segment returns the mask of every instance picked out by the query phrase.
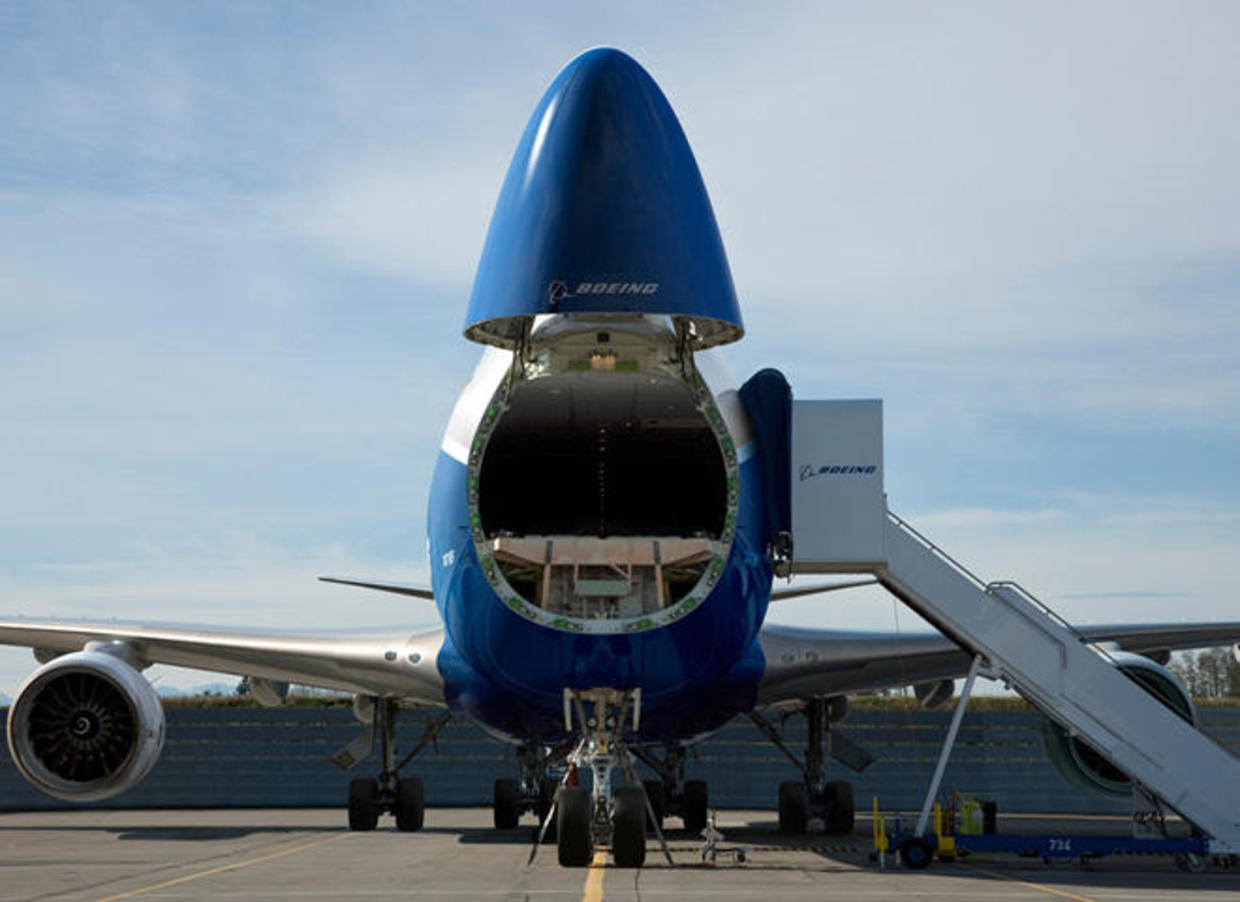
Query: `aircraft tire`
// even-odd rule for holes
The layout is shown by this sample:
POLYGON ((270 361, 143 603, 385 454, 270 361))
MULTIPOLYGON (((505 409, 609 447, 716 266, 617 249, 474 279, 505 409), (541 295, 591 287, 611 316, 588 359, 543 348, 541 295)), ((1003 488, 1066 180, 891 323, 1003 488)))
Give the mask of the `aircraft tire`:
POLYGON ((706 781, 696 780, 692 780, 684 782, 682 801, 682 818, 685 830, 693 834, 698 834, 705 828, 707 821, 708 799, 708 789, 706 781))
POLYGON ((826 829, 828 833, 841 835, 852 834, 855 829, 855 806, 852 783, 845 781, 830 781, 825 784, 825 792, 829 811, 826 821, 826 829))
POLYGON ((398 830, 410 832, 421 830, 424 824, 424 786, 421 778, 407 778, 398 781, 397 786, 395 809, 396 822, 398 830))
POLYGON ((646 832, 647 814, 643 789, 635 786, 627 786, 616 790, 614 796, 612 849, 616 867, 635 868, 643 866, 646 855, 646 832))
POLYGON ((808 791, 804 783, 797 781, 787 781, 779 783, 779 829, 782 834, 799 835, 806 832, 808 821, 808 791))
POLYGON ((663 825, 666 807, 664 786, 661 780, 642 781, 645 792, 655 816, 655 822, 651 822, 647 814, 647 831, 653 831, 657 821, 657 826, 661 829, 663 825))
POLYGON ((515 829, 518 825, 520 814, 520 792, 516 780, 509 778, 502 778, 494 781, 493 805, 493 817, 495 829, 515 829))
POLYGON ((590 864, 593 848, 593 840, 591 832, 591 798, 587 791, 579 787, 562 787, 557 794, 557 841, 558 859, 561 866, 570 867, 585 867, 590 864))
POLYGON ((349 829, 353 831, 370 831, 376 828, 380 812, 378 784, 376 780, 367 778, 352 779, 349 784, 348 819, 349 829))

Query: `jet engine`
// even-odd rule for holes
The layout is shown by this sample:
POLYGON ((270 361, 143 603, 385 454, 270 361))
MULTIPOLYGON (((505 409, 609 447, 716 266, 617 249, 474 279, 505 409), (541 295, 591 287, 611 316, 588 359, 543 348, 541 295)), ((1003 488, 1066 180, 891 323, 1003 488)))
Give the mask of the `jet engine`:
POLYGON ((104 800, 137 784, 150 771, 163 747, 165 727, 163 708, 153 686, 122 658, 106 652, 90 650, 59 656, 39 669, 20 687, 10 709, 7 727, 9 748, 24 778, 43 791, 60 799, 82 802, 104 800))
MULTIPOLYGON (((1132 790, 1131 780, 1102 755, 1080 739, 1068 735, 1064 728, 1048 720, 1043 727, 1043 739, 1049 758, 1059 772, 1072 783, 1100 794, 1119 797, 1130 795, 1132 790)), ((1154 660, 1137 654, 1113 651, 1108 653, 1119 669, 1184 720, 1195 725, 1197 714, 1189 692, 1173 674, 1154 660)))

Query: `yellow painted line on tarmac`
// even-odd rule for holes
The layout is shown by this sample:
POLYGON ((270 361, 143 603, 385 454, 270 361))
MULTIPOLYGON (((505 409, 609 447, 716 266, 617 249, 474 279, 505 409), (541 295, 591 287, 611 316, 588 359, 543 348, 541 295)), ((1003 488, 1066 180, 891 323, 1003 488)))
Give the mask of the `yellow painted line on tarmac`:
POLYGON ((604 897, 603 888, 607 862, 607 853, 601 850, 596 852, 590 865, 584 888, 582 902, 602 902, 604 897))
POLYGON ((1019 879, 972 865, 964 864, 965 868, 993 877, 1034 889, 1048 894, 1078 902, 1098 902, 1095 899, 1036 883, 1019 879))
POLYGON ((205 877, 248 867, 328 844, 355 834, 344 832, 322 839, 285 849, 255 858, 207 869, 144 887, 100 898, 97 902, 115 902, 185 883, 205 877))

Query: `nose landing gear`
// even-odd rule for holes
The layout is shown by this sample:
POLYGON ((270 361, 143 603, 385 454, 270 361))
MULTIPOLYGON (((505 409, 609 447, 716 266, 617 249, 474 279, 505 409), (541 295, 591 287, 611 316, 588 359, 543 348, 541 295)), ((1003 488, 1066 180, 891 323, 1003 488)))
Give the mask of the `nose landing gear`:
MULTIPOLYGON (((652 826, 669 864, 673 863, 660 826, 660 819, 633 767, 633 756, 623 734, 630 716, 635 730, 640 718, 640 690, 565 690, 565 725, 571 732, 575 721, 582 737, 567 758, 568 768, 543 825, 542 836, 554 817, 556 823, 558 863, 566 867, 589 866, 596 846, 610 847, 617 867, 641 867, 646 860, 647 824, 652 826), (593 778, 590 791, 576 783, 581 769, 589 769, 593 778), (618 770, 624 784, 613 789, 613 777, 618 770)), ((537 841, 529 857, 532 862, 538 847, 537 841)))

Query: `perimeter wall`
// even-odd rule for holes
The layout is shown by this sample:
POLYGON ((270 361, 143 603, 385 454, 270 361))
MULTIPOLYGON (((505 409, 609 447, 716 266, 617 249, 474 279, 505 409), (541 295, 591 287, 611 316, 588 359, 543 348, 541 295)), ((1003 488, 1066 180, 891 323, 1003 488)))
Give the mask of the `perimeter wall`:
MULTIPOLYGON (((349 778, 374 774, 378 766, 375 757, 346 774, 327 759, 361 731, 347 707, 238 708, 168 708, 167 740, 162 757, 143 784, 97 807, 344 807, 349 778)), ((1124 813, 1129 803, 1084 793, 1060 776, 1047 759, 1041 740, 1042 718, 1032 711, 977 711, 967 713, 943 785, 996 800, 1003 811, 1082 813, 1124 813)), ((919 808, 951 711, 853 709, 841 728, 880 759, 862 774, 851 774, 829 761, 829 778, 853 780, 858 808, 869 808, 876 794, 884 810, 919 808)), ((775 809, 778 782, 798 778, 797 772, 747 719, 733 723, 691 753, 687 776, 708 780, 712 806, 775 809)), ((424 778, 429 805, 490 805, 493 779, 517 774, 512 751, 466 722, 451 722, 405 772, 424 778)), ((5 744, 0 761, 0 810, 29 810, 74 807, 49 798, 28 785, 16 771, 5 744)), ((1203 730, 1240 757, 1240 707, 1201 707, 1203 730)), ((405 711, 400 720, 398 744, 407 748, 417 741, 431 712, 405 711)), ((804 744, 803 718, 792 719, 785 734, 794 749, 804 744)))

